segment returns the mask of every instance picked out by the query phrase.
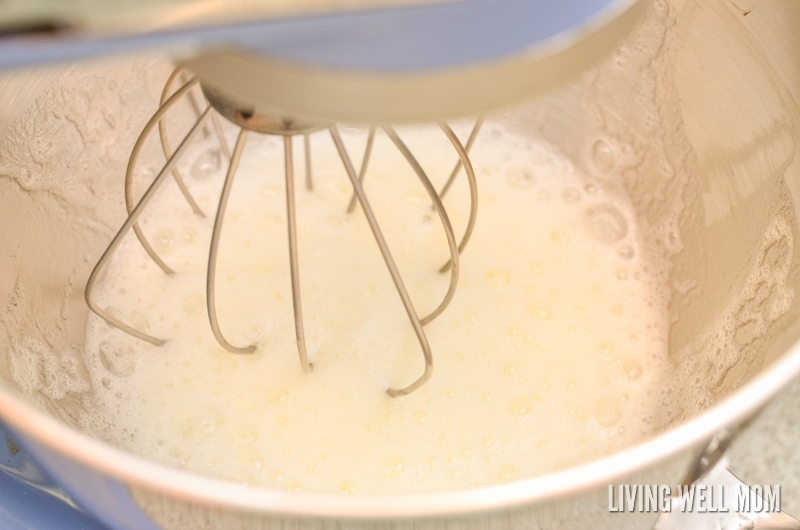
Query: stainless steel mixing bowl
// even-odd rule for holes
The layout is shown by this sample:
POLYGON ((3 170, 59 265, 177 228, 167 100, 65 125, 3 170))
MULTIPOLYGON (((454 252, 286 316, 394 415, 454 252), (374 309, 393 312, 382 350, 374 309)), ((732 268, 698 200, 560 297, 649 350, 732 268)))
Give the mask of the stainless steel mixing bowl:
POLYGON ((419 495, 350 497, 285 493, 192 475, 114 449, 77 431, 76 412, 91 389, 80 360, 87 311, 82 291, 92 266, 123 219, 122 178, 132 143, 154 107, 168 67, 163 59, 137 56, 54 69, 32 70, 0 77, 0 375, 0 416, 18 431, 23 444, 82 506, 115 528, 131 528, 412 529, 650 528, 657 514, 608 512, 609 483, 674 484, 698 474, 697 458, 716 434, 745 422, 800 371, 800 296, 797 202, 800 198, 800 31, 800 4, 793 0, 656 0, 642 25, 607 59, 578 80, 542 98, 492 117, 511 129, 554 144, 589 177, 632 204, 651 268, 662 276, 669 291, 670 355, 676 376, 663 394, 659 436, 598 461, 548 475, 477 490, 419 495))

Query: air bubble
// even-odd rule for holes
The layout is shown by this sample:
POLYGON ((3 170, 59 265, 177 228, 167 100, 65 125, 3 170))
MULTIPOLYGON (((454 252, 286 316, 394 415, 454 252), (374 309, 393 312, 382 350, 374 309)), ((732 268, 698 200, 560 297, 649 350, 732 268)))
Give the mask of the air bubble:
POLYGON ((532 404, 529 398, 523 397, 516 397, 511 400, 510 405, 510 411, 516 416, 524 416, 530 414, 532 410, 532 404))
POLYGON ((504 464, 499 467, 498 473, 498 477, 501 481, 506 482, 512 481, 518 477, 518 472, 515 466, 511 464, 504 464))
POLYGON ((637 361, 633 359, 628 359, 623 362, 623 369, 625 373, 629 380, 633 381, 637 379, 641 376, 642 372, 642 368, 641 364, 637 361))
POLYGON ((565 230, 559 229, 551 231, 550 238, 553 243, 562 244, 566 244, 570 243, 571 239, 569 233, 565 230))
POLYGON ((674 247, 678 245, 679 241, 679 237, 677 233, 674 231, 670 231, 668 234, 668 241, 670 245, 674 247))
POLYGON ((169 254, 174 249, 176 240, 174 232, 170 227, 166 227, 159 230, 156 235, 154 241, 155 250, 160 254, 169 254))
POLYGON ((115 345, 107 341, 102 341, 99 347, 99 355, 101 362, 108 372, 119 377, 129 377, 134 373, 138 358, 133 350, 132 346, 126 344, 120 345, 115 345))
POLYGON ((592 160, 597 168, 601 171, 607 173, 614 169, 615 163, 615 156, 612 148, 605 140, 599 140, 594 143, 592 150, 592 160))
POLYGON ((600 398, 595 402, 594 413, 594 417, 598 424, 604 427, 610 427, 616 424, 620 419, 622 415, 622 410, 617 400, 611 397, 606 396, 600 398))
POLYGON ((205 441, 216 437, 225 421, 225 416, 220 412, 211 408, 202 409, 198 408, 179 420, 178 427, 179 433, 186 439, 190 440, 197 439, 205 441))
POLYGON ((202 180, 207 178, 213 175, 220 170, 222 163, 222 159, 221 152, 217 149, 209 149, 199 156, 192 165, 191 174, 195 179, 202 180))
POLYGON ((197 232, 194 230, 190 228, 186 228, 183 232, 183 239, 184 243, 188 244, 192 244, 195 240, 197 236, 197 232))
POLYGON ((486 271, 485 275, 487 282, 491 287, 496 288, 501 288, 509 285, 510 281, 510 274, 508 271, 501 269, 490 269, 486 271))
POLYGON ((532 187, 536 180, 529 170, 520 168, 509 170, 507 176, 507 180, 510 186, 516 190, 523 191, 532 187))
POLYGON ((548 308, 535 305, 529 305, 529 312, 536 318, 540 320, 547 320, 551 319, 553 315, 551 310, 548 308))
POLYGON ((400 478, 404 474, 406 466, 404 458, 399 455, 390 455, 381 461, 381 468, 384 475, 389 478, 396 479, 400 478))
POLYGON ((267 399, 271 404, 276 405, 283 403, 287 401, 289 397, 289 391, 285 388, 281 387, 279 388, 271 388, 267 390, 267 399))
POLYGON ((339 488, 340 492, 347 494, 352 494, 356 493, 358 489, 356 481, 349 480, 345 480, 340 483, 339 488))
POLYGON ((580 192, 575 188, 570 187, 563 190, 561 195, 564 202, 568 204, 573 204, 579 202, 581 198, 580 192))
POLYGON ((241 426, 234 429, 231 436, 232 441, 241 444, 251 444, 257 441, 259 437, 259 433, 254 427, 250 426, 241 426))
POLYGON ((616 207, 609 205, 601 205, 588 208, 585 212, 584 217, 585 225, 593 237, 601 242, 610 243, 614 243, 620 241, 626 236, 628 228, 625 219, 616 207))

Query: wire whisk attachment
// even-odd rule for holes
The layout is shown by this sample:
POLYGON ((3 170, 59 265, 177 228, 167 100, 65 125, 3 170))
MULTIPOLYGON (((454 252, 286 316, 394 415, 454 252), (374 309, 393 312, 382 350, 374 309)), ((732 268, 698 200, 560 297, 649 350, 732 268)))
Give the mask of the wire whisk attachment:
POLYGON ((206 306, 209 323, 215 338, 221 347, 233 354, 253 354, 257 348, 256 344, 234 345, 226 338, 217 318, 216 281, 218 253, 230 194, 248 137, 252 133, 283 137, 286 215, 295 335, 300 364, 307 374, 315 368, 308 358, 305 334, 300 283, 300 269, 298 257, 293 137, 303 135, 306 189, 313 190, 311 141, 310 135, 328 133, 352 185, 353 195, 346 212, 353 215, 356 204, 360 204, 421 348, 425 365, 424 372, 407 387, 386 390, 392 398, 410 394, 426 383, 433 373, 433 356, 424 327, 444 312, 454 297, 458 281, 460 265, 459 258, 471 236, 476 220, 478 199, 476 178, 468 153, 474 143, 482 124, 481 118, 476 121, 466 144, 462 143, 446 123, 438 124, 459 157, 442 190, 438 192, 420 164, 391 125, 371 125, 362 161, 358 170, 349 155, 336 125, 311 122, 262 111, 254 107, 235 103, 210 87, 201 84, 197 78, 184 79, 186 73, 178 66, 168 78, 161 96, 160 106, 144 127, 132 150, 125 177, 125 200, 128 216, 94 267, 86 286, 85 299, 90 309, 109 324, 139 339, 155 345, 163 345, 166 339, 153 336, 133 327, 98 306, 92 295, 100 275, 131 229, 154 263, 168 276, 176 272, 159 256, 139 226, 139 218, 163 184, 171 175, 194 214, 205 218, 206 214, 193 197, 177 167, 178 162, 202 131, 210 129, 217 137, 228 166, 214 219, 206 275, 206 306), (439 271, 443 274, 449 273, 449 286, 442 300, 433 311, 421 317, 417 313, 363 187, 377 128, 382 129, 406 160, 422 184, 439 219, 448 243, 449 258, 439 271), (138 202, 133 198, 133 179, 144 144, 157 127, 166 162, 138 202), (457 239, 442 200, 463 168, 467 178, 470 192, 470 212, 464 234, 457 239), (181 142, 173 151, 167 135, 167 113, 182 98, 188 98, 197 112, 197 119, 181 142), (224 136, 220 116, 240 128, 232 150, 224 136), (183 84, 170 95, 172 88, 180 79, 183 84), (198 85, 203 95, 199 97, 195 90, 198 85))

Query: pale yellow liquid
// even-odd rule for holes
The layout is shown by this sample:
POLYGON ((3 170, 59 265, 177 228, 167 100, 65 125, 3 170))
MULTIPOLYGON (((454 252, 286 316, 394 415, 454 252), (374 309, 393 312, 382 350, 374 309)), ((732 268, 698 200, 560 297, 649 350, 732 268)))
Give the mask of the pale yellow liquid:
MULTIPOLYGON (((209 219, 194 216, 171 182, 148 211, 142 228, 176 274, 169 278, 148 258, 132 234, 124 243, 98 288, 98 300, 120 318, 168 342, 159 348, 132 338, 92 316, 87 328, 87 362, 95 392, 87 401, 84 429, 132 452, 204 474, 289 490, 359 494, 460 489, 534 476, 606 455, 647 437, 666 360, 666 327, 659 287, 644 269, 633 219, 598 186, 586 182, 571 164, 547 145, 525 140, 488 123, 472 153, 480 190, 480 214, 473 238, 463 255, 458 291, 449 309, 426 328, 436 364, 432 379, 413 395, 392 399, 385 389, 407 386, 423 372, 422 353, 360 208, 346 215, 351 187, 326 133, 313 136, 314 191, 305 191, 301 139, 295 143, 302 300, 313 375, 303 373, 296 352, 288 265, 281 139, 251 136, 233 190, 223 231, 218 268, 217 299, 221 329, 234 345, 258 344, 255 355, 234 355, 220 348, 211 333, 205 309, 205 278, 210 231, 226 163, 216 171, 215 140, 209 139, 190 150, 182 170, 209 219)), ((414 173, 385 136, 378 136, 365 186, 419 314, 428 314, 444 296, 450 276, 436 272, 449 256, 440 223, 414 173)), ((442 132, 432 128, 399 130, 439 188, 458 159, 442 132)), ((446 203, 458 237, 464 232, 469 202, 463 173, 446 203)), ((357 166, 366 140, 366 130, 344 130, 345 141, 357 166)), ((464 139, 469 123, 456 130, 464 139)))

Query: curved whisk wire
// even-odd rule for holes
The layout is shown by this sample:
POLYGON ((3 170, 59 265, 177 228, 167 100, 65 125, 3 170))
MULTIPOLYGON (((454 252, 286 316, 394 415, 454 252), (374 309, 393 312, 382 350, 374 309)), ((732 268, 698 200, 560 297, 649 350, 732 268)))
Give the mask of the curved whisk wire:
MULTIPOLYGON (((297 348, 301 366, 307 374, 314 370, 308 357, 304 326, 300 282, 294 183, 295 177, 292 142, 293 136, 302 134, 305 160, 305 187, 308 192, 313 190, 310 131, 282 131, 262 130, 240 122, 240 131, 232 152, 228 147, 218 113, 229 117, 229 108, 221 107, 211 98, 207 98, 206 108, 201 111, 201 105, 195 98, 190 101, 199 117, 174 152, 169 142, 166 115, 179 99, 187 95, 191 98, 199 82, 195 77, 188 80, 172 93, 172 87, 185 73, 180 66, 171 73, 162 91, 159 108, 144 127, 132 150, 125 176, 125 200, 128 217, 100 258, 90 276, 85 293, 86 301, 91 310, 111 325, 137 338, 156 345, 165 344, 165 340, 148 334, 126 323, 98 306, 93 295, 99 276, 127 233, 132 229, 143 248, 154 262, 168 275, 175 273, 157 254, 141 230, 138 221, 147 206, 170 174, 187 202, 197 216, 206 217, 186 185, 176 165, 196 137, 211 126, 219 141, 220 147, 229 164, 221 191, 211 236, 206 281, 207 314, 214 337, 223 348, 231 353, 248 354, 256 351, 257 345, 236 346, 227 340, 221 329, 217 314, 216 291, 217 258, 228 200, 250 130, 267 134, 283 135, 288 238, 294 320, 297 348), (133 200, 133 178, 143 146, 157 125, 161 146, 167 162, 136 205, 133 200)), ((433 354, 423 327, 441 314, 454 298, 459 276, 459 258, 471 236, 477 214, 477 186, 474 171, 468 155, 483 121, 478 119, 465 146, 446 123, 438 124, 460 157, 441 192, 437 192, 421 165, 394 129, 388 125, 380 127, 404 157, 424 187, 439 218, 446 236, 450 257, 440 272, 450 271, 450 281, 444 298, 431 313, 419 318, 364 190, 363 185, 378 127, 371 125, 359 171, 355 170, 337 127, 333 125, 327 128, 353 187, 353 195, 347 209, 348 213, 353 211, 357 202, 361 205, 419 343, 425 364, 423 372, 414 382, 402 388, 388 388, 387 393, 393 397, 407 395, 423 386, 433 374, 433 354), (470 214, 463 237, 458 242, 442 200, 462 168, 466 172, 470 193, 470 214)))

